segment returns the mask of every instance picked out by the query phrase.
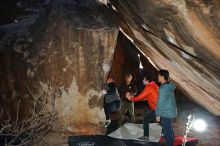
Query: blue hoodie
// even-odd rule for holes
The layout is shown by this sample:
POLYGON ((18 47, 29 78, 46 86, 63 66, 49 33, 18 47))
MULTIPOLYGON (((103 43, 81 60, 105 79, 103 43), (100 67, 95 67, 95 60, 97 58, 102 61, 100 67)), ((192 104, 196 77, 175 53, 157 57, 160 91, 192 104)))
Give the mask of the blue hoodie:
POLYGON ((174 91, 176 87, 173 83, 167 82, 169 83, 166 83, 160 86, 159 91, 159 95, 157 103, 156 115, 161 117, 170 118, 175 118, 177 115, 177 110, 175 98, 174 93, 174 91))

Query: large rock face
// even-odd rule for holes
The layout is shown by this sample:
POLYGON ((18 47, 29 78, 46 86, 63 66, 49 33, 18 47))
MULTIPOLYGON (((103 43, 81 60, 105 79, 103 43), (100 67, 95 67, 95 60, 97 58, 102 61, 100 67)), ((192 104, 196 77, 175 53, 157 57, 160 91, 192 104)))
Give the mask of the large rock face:
MULTIPOLYGON (((76 134, 97 134, 101 133, 101 128, 97 126, 104 121, 104 113, 102 107, 102 96, 101 94, 102 86, 110 70, 114 51, 116 49, 111 75, 115 77, 119 84, 123 82, 123 74, 130 71, 135 77, 138 71, 139 60, 136 52, 142 53, 141 60, 145 69, 152 70, 164 68, 170 70, 172 80, 177 84, 179 88, 195 101, 211 112, 216 115, 220 115, 220 33, 220 4, 219 0, 190 0, 126 0, 110 0, 111 15, 105 6, 98 5, 96 0, 55 0, 52 5, 48 5, 49 0, 42 0, 42 2, 36 2, 36 7, 30 3, 24 0, 10 0, 14 3, 12 8, 13 14, 8 14, 8 9, 1 10, 3 15, 0 18, 2 20, 1 24, 8 24, 0 26, 0 104, 0 119, 5 118, 16 118, 17 106, 20 102, 20 118, 26 116, 32 104, 32 100, 28 88, 34 93, 41 91, 43 87, 48 86, 54 90, 53 99, 55 99, 55 107, 59 114, 57 126, 58 130, 70 131, 76 134), (120 34, 117 41, 118 31, 117 24, 109 19, 113 16, 113 12, 118 17, 118 21, 121 31, 124 35, 120 34), (13 11, 18 5, 21 9, 17 11, 13 11)), ((1 6, 8 1, 2 0, 1 6)), ((106 3, 106 0, 97 0, 101 2, 106 3)))
POLYGON ((119 18, 119 24, 125 34, 129 36, 135 45, 147 56, 148 56, 158 69, 168 69, 171 74, 171 78, 180 88, 184 92, 195 101, 214 114, 220 116, 220 46, 220 1, 216 0, 205 1, 199 0, 153 0, 131 0, 127 1, 121 0, 110 0, 113 10, 119 18))
POLYGON ((30 16, 17 23, 5 25, 0 27, 1 36, 0 45, 0 64, 1 68, 0 73, 1 85, 0 89, 1 95, 0 102, 2 111, 8 111, 5 116, 9 115, 13 117, 16 111, 15 107, 17 101, 20 99, 23 106, 20 110, 24 113, 28 111, 29 94, 27 86, 34 92, 41 90, 41 86, 46 84, 50 86, 54 89, 55 103, 55 107, 59 113, 57 126, 58 130, 70 131, 76 134, 97 134, 101 133, 101 128, 97 126, 105 120, 104 113, 102 106, 102 93, 101 95, 102 86, 110 69, 114 51, 116 44, 118 32, 118 28, 108 18, 108 12, 105 7, 91 2, 87 3, 78 1, 65 0, 56 2, 49 8, 41 11, 38 14, 30 16))

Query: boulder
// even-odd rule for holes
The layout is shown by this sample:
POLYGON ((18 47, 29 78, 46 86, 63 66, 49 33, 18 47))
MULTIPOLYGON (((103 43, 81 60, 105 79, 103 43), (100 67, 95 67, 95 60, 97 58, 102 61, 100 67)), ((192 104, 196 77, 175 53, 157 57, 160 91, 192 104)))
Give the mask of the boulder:
POLYGON ((154 64, 156 69, 166 69, 170 71, 172 81, 191 99, 215 115, 220 116, 220 55, 220 24, 219 14, 220 8, 220 1, 216 0, 209 1, 193 0, 190 1, 186 0, 138 0, 131 0, 127 1, 121 0, 110 0, 109 7, 118 17, 118 23, 126 36, 128 36, 135 46, 142 51, 145 56, 150 59, 152 64, 154 64))
POLYGON ((58 119, 56 125, 56 130, 73 132, 75 134, 102 134, 102 124, 105 120, 104 111, 102 107, 102 87, 110 70, 113 56, 117 40, 118 32, 118 28, 112 20, 108 18, 109 11, 105 6, 97 3, 90 6, 79 1, 75 0, 60 0, 52 3, 51 5, 35 14, 28 16, 16 23, 11 23, 6 25, 0 26, 0 67, 1 65, 0 76, 1 81, 0 88, 0 94, 1 111, 8 111, 8 113, 3 113, 2 117, 15 117, 17 101, 21 101, 22 106, 20 118, 24 117, 28 112, 31 107, 30 91, 34 94, 42 90, 42 86, 47 86, 54 90, 52 98, 55 100, 55 108, 58 113, 58 119))

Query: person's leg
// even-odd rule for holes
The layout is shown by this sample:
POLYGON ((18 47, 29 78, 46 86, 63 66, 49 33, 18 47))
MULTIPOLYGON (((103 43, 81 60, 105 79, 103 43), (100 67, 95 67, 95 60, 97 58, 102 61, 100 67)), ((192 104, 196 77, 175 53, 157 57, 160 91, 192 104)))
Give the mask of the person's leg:
POLYGON ((126 103, 123 101, 121 101, 121 109, 120 110, 122 118, 120 119, 122 120, 121 122, 122 124, 125 120, 126 107, 126 103))
POLYGON ((120 111, 121 105, 120 101, 115 101, 116 109, 118 113, 120 111))
POLYGON ((171 118, 167 118, 161 117, 161 123, 163 128, 163 132, 165 133, 163 133, 167 143, 167 146, 173 146, 174 144, 174 136, 172 126, 172 120, 171 118))
POLYGON ((132 122, 135 122, 135 118, 134 107, 134 103, 132 102, 131 102, 127 103, 127 104, 129 112, 132 122))
POLYGON ((111 103, 111 113, 114 112, 119 112, 120 108, 120 101, 115 101, 111 103))
POLYGON ((155 118, 155 111, 150 111, 148 114, 147 110, 145 110, 146 114, 145 112, 144 121, 143 127, 144 129, 144 136, 150 137, 149 136, 149 126, 150 122, 152 122, 155 118))
POLYGON ((106 128, 111 124, 110 114, 112 113, 113 104, 111 103, 105 103, 104 105, 104 109, 106 117, 106 121, 104 125, 106 128))
POLYGON ((110 118, 110 110, 109 106, 105 101, 104 104, 104 111, 106 116, 106 120, 109 120, 110 118))
POLYGON ((121 102, 121 112, 124 114, 126 114, 126 109, 127 111, 126 106, 126 102, 122 101, 121 102))

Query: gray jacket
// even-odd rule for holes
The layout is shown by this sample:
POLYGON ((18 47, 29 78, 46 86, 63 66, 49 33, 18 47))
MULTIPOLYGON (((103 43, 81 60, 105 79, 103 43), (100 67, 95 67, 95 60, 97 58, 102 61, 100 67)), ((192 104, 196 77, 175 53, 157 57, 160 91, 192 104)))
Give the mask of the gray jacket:
POLYGON ((156 115, 161 117, 170 118, 175 118, 177 115, 177 110, 175 98, 174 93, 174 91, 176 87, 173 83, 167 82, 169 83, 166 83, 160 86, 159 91, 159 95, 157 103, 156 115))

